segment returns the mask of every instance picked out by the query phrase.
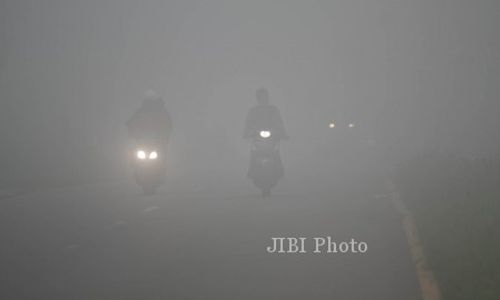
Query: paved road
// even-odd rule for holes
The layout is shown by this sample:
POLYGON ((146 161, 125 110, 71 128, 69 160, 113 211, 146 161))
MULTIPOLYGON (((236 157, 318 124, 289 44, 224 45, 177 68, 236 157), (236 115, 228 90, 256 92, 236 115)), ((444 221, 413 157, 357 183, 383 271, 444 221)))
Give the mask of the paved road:
POLYGON ((0 269, 2 273, 0 299, 106 299, 282 299, 407 300, 420 299, 417 282, 399 217, 386 198, 376 196, 384 192, 375 180, 340 181, 321 188, 302 185, 298 182, 284 182, 273 197, 262 200, 253 188, 241 183, 223 183, 212 177, 207 184, 170 185, 155 196, 144 198, 132 184, 118 183, 84 186, 51 190, 0 201, 0 269), (331 237, 338 241, 348 241, 352 238, 368 243, 368 252, 364 254, 313 254, 310 246, 308 254, 272 254, 265 252, 273 236, 331 237))

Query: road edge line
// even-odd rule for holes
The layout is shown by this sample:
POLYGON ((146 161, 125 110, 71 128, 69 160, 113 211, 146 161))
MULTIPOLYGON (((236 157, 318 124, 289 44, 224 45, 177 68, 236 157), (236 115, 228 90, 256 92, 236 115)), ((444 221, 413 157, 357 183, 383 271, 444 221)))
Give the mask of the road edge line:
POLYGON ((400 195, 396 188, 395 184, 390 179, 386 179, 386 186, 390 193, 390 200, 394 208, 401 215, 401 221, 407 240, 410 251, 417 275, 422 295, 423 300, 442 300, 441 292, 436 280, 433 272, 429 267, 424 253, 422 244, 420 240, 416 224, 412 214, 401 200, 400 195))

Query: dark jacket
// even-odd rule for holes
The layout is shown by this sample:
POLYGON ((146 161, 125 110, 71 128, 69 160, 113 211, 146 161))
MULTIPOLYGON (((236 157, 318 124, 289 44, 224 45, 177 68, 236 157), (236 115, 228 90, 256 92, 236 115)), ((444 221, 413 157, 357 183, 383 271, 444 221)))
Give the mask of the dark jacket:
POLYGON ((146 101, 133 115, 126 123, 128 130, 129 136, 134 139, 151 138, 151 137, 168 141, 172 130, 172 122, 170 116, 161 99, 154 101, 146 101))
POLYGON ((246 118, 244 131, 243 138, 252 138, 258 135, 261 130, 271 130, 276 138, 281 139, 288 139, 288 135, 285 128, 281 115, 277 107, 273 105, 266 104, 264 105, 258 105, 250 109, 248 113, 246 118))

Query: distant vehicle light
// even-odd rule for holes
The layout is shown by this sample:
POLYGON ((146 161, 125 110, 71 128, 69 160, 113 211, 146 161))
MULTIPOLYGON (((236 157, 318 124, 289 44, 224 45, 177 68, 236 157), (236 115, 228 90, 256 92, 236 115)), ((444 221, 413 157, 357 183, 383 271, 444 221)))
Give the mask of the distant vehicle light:
POLYGON ((156 151, 152 151, 149 155, 149 159, 154 160, 158 158, 158 153, 156 151))
POLYGON ((271 136, 271 132, 269 131, 260 131, 260 136, 263 138, 269 138, 271 136))
POLYGON ((350 128, 354 128, 355 126, 355 124, 353 123, 349 123, 348 126, 350 128))
POLYGON ((146 159, 146 155, 145 151, 141 150, 138 150, 136 154, 137 158, 141 160, 142 160, 146 159))
POLYGON ((329 124, 329 128, 335 128, 335 124, 336 123, 332 122, 329 124))

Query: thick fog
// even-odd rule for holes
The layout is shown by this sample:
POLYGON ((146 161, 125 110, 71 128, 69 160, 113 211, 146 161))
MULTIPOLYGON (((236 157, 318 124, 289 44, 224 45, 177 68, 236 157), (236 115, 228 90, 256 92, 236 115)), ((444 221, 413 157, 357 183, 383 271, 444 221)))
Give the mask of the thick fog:
POLYGON ((283 158, 289 174, 299 171, 314 172, 314 166, 321 165, 321 149, 329 138, 328 124, 332 121, 355 122, 358 136, 389 164, 406 158, 424 149, 433 149, 472 156, 488 155, 498 150, 500 54, 499 22, 500 2, 492 0, 469 1, 461 0, 401 0, 273 1, 263 0, 241 1, 146 1, 112 0, 67 1, 59 0, 34 1, 2 0, 0 6, 0 92, 1 180, 29 184, 117 178, 126 169, 127 136, 124 123, 139 106, 147 89, 153 89, 162 96, 174 121, 174 133, 170 142, 169 165, 180 174, 240 174, 243 181, 248 162, 249 144, 241 138, 246 111, 255 104, 255 91, 262 87, 268 88, 271 102, 279 107, 291 138, 282 147, 283 158))

